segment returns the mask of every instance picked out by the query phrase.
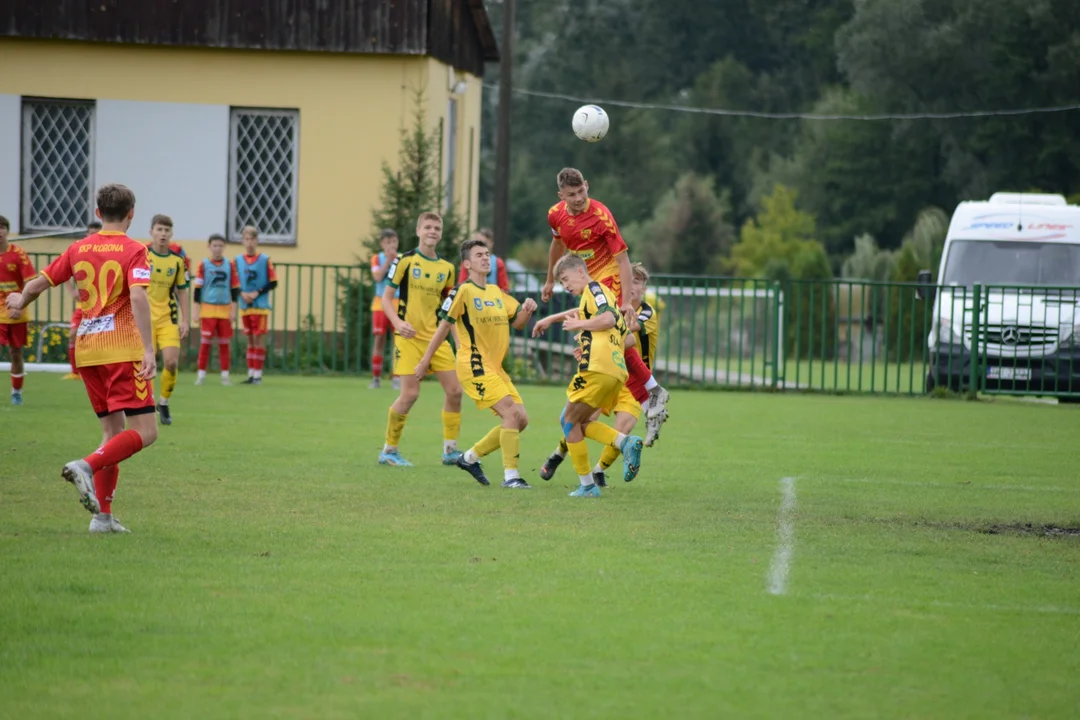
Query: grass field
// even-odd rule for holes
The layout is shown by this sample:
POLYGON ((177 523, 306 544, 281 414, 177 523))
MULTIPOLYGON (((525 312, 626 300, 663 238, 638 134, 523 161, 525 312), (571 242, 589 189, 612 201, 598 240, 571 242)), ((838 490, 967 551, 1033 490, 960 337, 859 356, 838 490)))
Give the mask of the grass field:
MULTIPOLYGON (((569 467, 545 484, 534 473, 557 439, 560 390, 524 387, 532 423, 522 440, 522 464, 535 490, 484 489, 459 470, 439 465, 438 388, 428 384, 407 428, 402 448, 415 469, 377 467, 390 390, 368 391, 361 380, 270 377, 262 388, 181 385, 174 399, 175 425, 162 428, 160 442, 123 466, 115 509, 131 536, 88 536, 88 517, 58 473, 63 462, 86 453, 99 439, 81 387, 52 375, 28 378, 25 407, 0 407, 0 715, 16 718, 215 717, 393 718, 710 717, 1075 717, 1080 700, 1080 536, 1044 532, 1043 527, 1080 528, 1077 446, 1080 410, 1033 404, 718 393, 673 394, 672 417, 634 484, 617 483, 596 501, 567 498, 575 482, 569 467)), ((489 415, 465 409, 463 445, 493 424, 489 415)), ((500 474, 497 453, 486 462, 492 476, 500 474)))

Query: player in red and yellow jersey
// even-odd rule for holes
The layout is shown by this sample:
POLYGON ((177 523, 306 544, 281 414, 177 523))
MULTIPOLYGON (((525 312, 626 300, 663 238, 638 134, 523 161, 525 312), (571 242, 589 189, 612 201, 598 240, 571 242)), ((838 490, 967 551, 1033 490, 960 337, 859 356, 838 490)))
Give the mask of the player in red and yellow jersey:
POLYGON ((13 405, 22 405, 22 390, 24 379, 24 368, 23 349, 27 344, 28 337, 27 333, 28 315, 7 310, 3 300, 8 294, 20 292, 35 273, 32 263, 23 249, 7 241, 10 225, 8 219, 0 215, 0 347, 8 346, 11 359, 11 400, 13 405))
POLYGON ((222 385, 229 385, 230 347, 236 315, 236 304, 240 294, 240 279, 235 262, 224 257, 225 239, 222 235, 214 233, 209 239, 210 257, 199 264, 194 281, 194 297, 195 305, 193 323, 201 323, 201 342, 198 358, 196 385, 202 385, 205 381, 212 345, 217 344, 219 348, 219 357, 222 385))
MULTIPOLYGON (((75 345, 78 329, 82 319, 82 312, 79 301, 79 292, 77 284, 73 278, 65 284, 65 289, 73 301, 73 309, 69 327, 69 333, 68 354, 71 371, 61 379, 68 380, 79 379, 79 376, 75 354, 75 345)), ((102 229, 102 224, 95 220, 88 224, 86 236, 93 235, 102 229)))
POLYGON ((96 213, 103 222, 103 230, 73 244, 20 292, 6 297, 7 311, 18 314, 48 288, 76 279, 83 317, 77 333, 77 362, 93 409, 101 421, 103 436, 102 446, 88 456, 65 464, 61 476, 76 487, 82 504, 95 515, 90 524, 90 532, 128 532, 111 514, 111 505, 118 478, 120 463, 156 441, 157 431, 152 380, 157 370, 152 338, 150 303, 147 292, 151 274, 145 246, 127 237, 126 232, 134 215, 135 194, 123 185, 111 184, 98 189, 96 213))
MULTIPOLYGON (((623 286, 629 287, 632 281, 632 272, 627 248, 612 214, 603 204, 587 195, 589 187, 580 171, 565 167, 557 176, 559 203, 549 210, 548 219, 553 235, 549 256, 548 276, 541 293, 542 301, 550 301, 554 287, 554 270, 556 262, 566 251, 584 259, 591 278, 613 291, 625 320, 629 323, 634 312, 627 293, 622 292, 623 286)), ((646 410, 646 444, 651 446, 659 434, 660 427, 667 418, 666 404, 669 398, 667 391, 658 384, 636 348, 626 348, 625 359, 630 375, 627 386, 646 410)))

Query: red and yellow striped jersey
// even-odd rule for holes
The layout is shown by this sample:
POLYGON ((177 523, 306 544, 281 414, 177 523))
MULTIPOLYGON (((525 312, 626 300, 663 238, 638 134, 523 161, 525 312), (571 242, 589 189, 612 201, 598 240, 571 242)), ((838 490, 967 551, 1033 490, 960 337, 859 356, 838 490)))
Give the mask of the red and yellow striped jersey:
POLYGON ((548 220, 554 237, 559 238, 570 252, 583 258, 586 262, 588 273, 594 281, 601 281, 614 277, 614 284, 604 283, 614 290, 616 298, 620 297, 620 280, 618 266, 614 257, 627 251, 627 246, 610 211, 599 201, 590 198, 583 213, 570 215, 565 202, 561 202, 549 209, 548 220))
POLYGON ((5 302, 6 296, 11 293, 21 292, 27 282, 36 274, 32 263, 24 250, 13 244, 9 244, 8 250, 0 254, 0 324, 9 324, 26 323, 30 315, 24 310, 18 319, 14 319, 9 316, 5 302))

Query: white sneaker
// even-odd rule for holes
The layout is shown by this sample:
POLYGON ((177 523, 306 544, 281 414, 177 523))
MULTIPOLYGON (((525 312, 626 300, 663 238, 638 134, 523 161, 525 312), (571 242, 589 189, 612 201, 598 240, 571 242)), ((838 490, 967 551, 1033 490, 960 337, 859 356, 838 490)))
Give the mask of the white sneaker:
POLYGON ((94 533, 130 533, 130 531, 119 522, 112 514, 100 513, 95 515, 91 521, 89 528, 89 532, 94 533))
POLYGON ((70 462, 63 467, 62 474, 64 479, 74 485, 79 494, 81 504, 90 512, 96 514, 100 513, 100 505, 94 491, 93 472, 88 463, 81 459, 70 462))
POLYGON ((231 386, 231 380, 227 377, 223 377, 221 380, 221 385, 224 386, 231 386))
POLYGON ((201 386, 204 385, 205 381, 205 377, 196 376, 195 383, 193 383, 197 386, 201 386))

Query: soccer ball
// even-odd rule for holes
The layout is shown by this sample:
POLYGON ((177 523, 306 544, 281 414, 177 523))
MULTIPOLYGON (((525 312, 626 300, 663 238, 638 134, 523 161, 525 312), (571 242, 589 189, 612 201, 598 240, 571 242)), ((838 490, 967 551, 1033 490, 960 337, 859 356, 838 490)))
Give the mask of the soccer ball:
POLYGON ((604 138, 609 128, 609 117, 603 109, 596 105, 586 105, 576 109, 572 123, 573 131, 578 138, 587 142, 597 142, 604 138))

